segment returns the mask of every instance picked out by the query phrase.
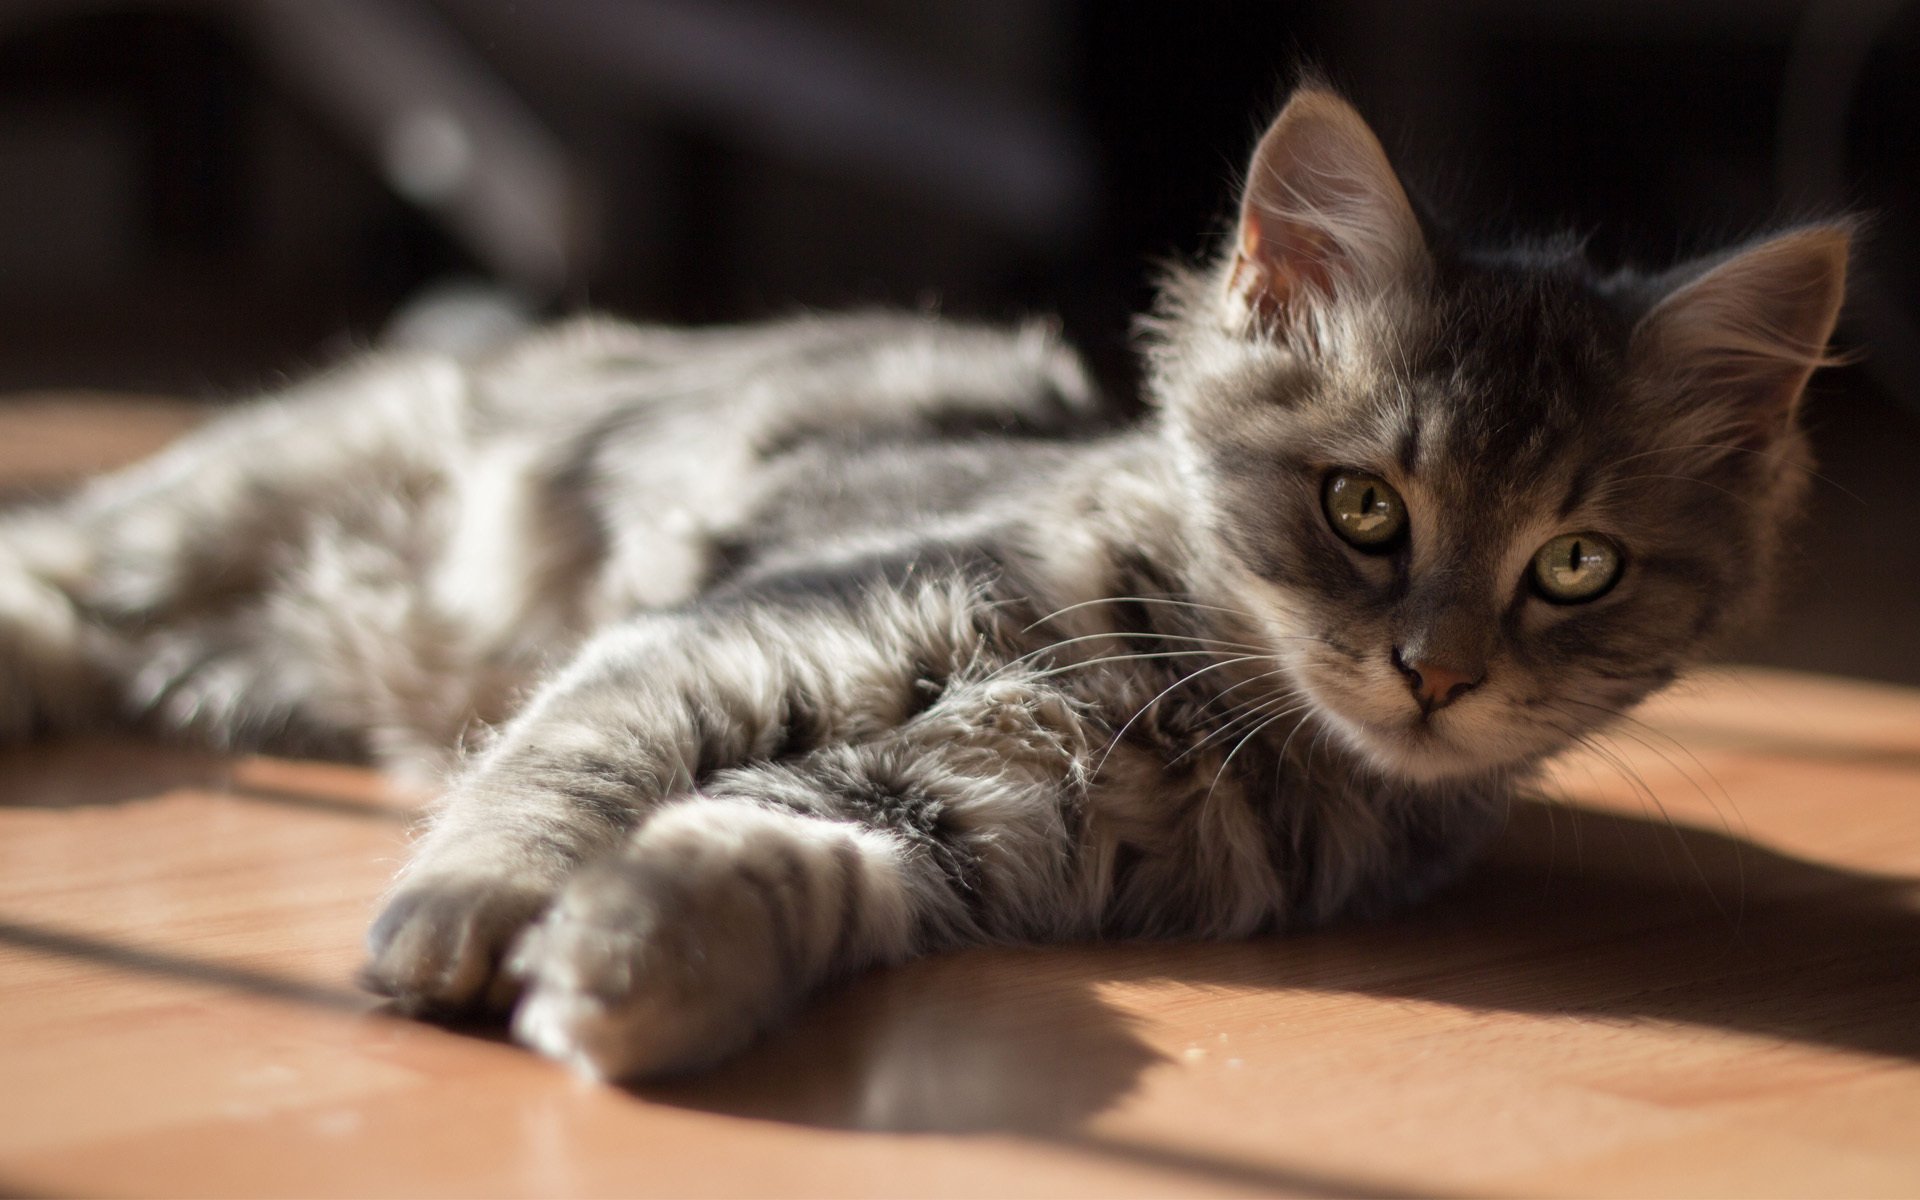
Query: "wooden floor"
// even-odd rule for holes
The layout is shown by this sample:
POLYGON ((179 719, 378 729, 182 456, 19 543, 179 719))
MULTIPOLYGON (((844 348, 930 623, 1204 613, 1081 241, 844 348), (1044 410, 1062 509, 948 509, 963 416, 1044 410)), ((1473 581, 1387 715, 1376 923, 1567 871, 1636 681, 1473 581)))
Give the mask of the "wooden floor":
POLYGON ((1438 904, 1391 924, 1240 945, 1087 947, 961 954, 866 978, 821 998, 795 1023, 711 1078, 630 1092, 585 1084, 480 1030, 443 1030, 392 1017, 351 987, 362 926, 401 851, 412 806, 357 769, 256 759, 227 761, 109 741, 50 746, 0 758, 0 1193, 150 1195, 1071 1195, 1440 1192, 1913 1195, 1920 1182, 1920 693, 1743 672, 1695 685, 1615 740, 1636 785, 1597 760, 1568 765, 1556 801, 1520 804, 1494 858, 1438 904))
POLYGON ((356 769, 258 759, 226 760, 108 740, 0 752, 0 1195, 1143 1195, 1485 1193, 1920 1195, 1920 693, 1763 672, 1724 672, 1690 684, 1614 736, 1609 755, 1567 763, 1547 800, 1518 804, 1496 853, 1462 885, 1417 914, 1382 925, 1228 946, 1110 946, 965 953, 867 977, 819 998, 799 1019, 714 1076, 634 1091, 588 1085, 481 1030, 446 1030, 395 1018, 351 987, 362 928, 401 853, 415 802, 356 769))

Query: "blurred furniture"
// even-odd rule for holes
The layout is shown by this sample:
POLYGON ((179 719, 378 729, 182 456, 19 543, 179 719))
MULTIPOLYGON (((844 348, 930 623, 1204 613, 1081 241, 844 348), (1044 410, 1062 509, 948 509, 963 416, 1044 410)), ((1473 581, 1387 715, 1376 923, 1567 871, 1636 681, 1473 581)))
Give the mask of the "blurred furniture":
POLYGON ((173 384, 234 377, 236 363, 278 364, 345 328, 364 334, 416 289, 455 275, 480 276, 536 305, 610 304, 714 320, 737 313, 750 287, 758 304, 785 308, 882 283, 900 301, 936 285, 948 294, 990 294, 1027 263, 1081 243, 1095 222, 1096 166, 1048 58, 1065 31, 1061 0, 984 0, 964 8, 792 6, 756 0, 569 0, 533 6, 508 0, 212 0, 15 0, 0 10, 0 151, 32 185, 0 196, 0 314, 52 332, 0 355, 0 386, 173 384))

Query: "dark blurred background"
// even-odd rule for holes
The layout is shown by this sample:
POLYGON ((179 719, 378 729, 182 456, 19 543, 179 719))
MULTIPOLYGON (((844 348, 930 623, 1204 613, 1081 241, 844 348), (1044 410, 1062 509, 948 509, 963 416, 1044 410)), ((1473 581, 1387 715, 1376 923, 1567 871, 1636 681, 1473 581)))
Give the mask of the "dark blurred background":
POLYGON ((592 307, 666 321, 733 321, 809 308, 891 303, 994 318, 1053 311, 1119 395, 1134 389, 1128 318, 1147 303, 1152 262, 1201 252, 1224 230, 1238 167, 1301 62, 1317 63, 1369 116, 1410 183, 1460 224, 1491 232, 1585 232, 1600 261, 1658 263, 1811 214, 1864 210, 1873 220, 1843 338, 1861 361, 1819 379, 1809 412, 1823 464, 1804 552, 1779 621, 1751 658, 1920 683, 1920 157, 1920 3, 1699 0, 1128 2, 1121 0, 295 0, 249 3, 0 1, 0 395, 76 389, 234 399, 367 345, 424 297, 549 313, 592 307))

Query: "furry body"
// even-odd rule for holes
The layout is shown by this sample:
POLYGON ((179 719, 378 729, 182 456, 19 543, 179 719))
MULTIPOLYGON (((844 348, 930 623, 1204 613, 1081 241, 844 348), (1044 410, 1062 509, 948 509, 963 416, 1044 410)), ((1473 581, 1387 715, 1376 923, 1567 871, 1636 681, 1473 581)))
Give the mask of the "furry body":
POLYGON ((1571 257, 1479 258, 1427 244, 1358 118, 1307 92, 1263 143, 1236 254, 1170 285, 1154 348, 1155 417, 1112 429, 1075 359, 1042 330, 995 331, 885 315, 695 333, 582 321, 476 357, 399 356, 365 363, 212 426, 155 460, 0 528, 0 727, 15 735, 117 718, 205 738, 364 750, 395 770, 449 774, 446 799, 370 935, 369 984, 416 1009, 511 1008, 521 1040, 604 1076, 686 1069, 725 1055, 829 976, 958 944, 1116 936, 1233 937, 1388 909, 1430 890, 1478 847, 1526 771, 1660 685, 1744 610, 1764 580, 1802 452, 1789 413, 1819 346, 1783 354, 1791 392, 1756 464, 1720 452, 1745 418, 1656 409, 1704 367, 1666 368, 1704 333, 1666 312, 1689 285, 1597 281, 1571 257), (1589 528, 1632 548, 1631 574, 1587 608, 1543 604, 1523 581, 1543 538, 1589 528), (1330 534, 1322 488, 1353 464, 1393 481, 1413 520, 1401 543, 1364 554, 1330 534), (1339 183, 1318 206, 1256 208, 1262 175, 1328 149, 1302 178, 1339 183), (1319 222, 1313 237, 1273 233, 1284 221, 1319 222), (1359 195, 1378 213, 1333 212, 1359 195))

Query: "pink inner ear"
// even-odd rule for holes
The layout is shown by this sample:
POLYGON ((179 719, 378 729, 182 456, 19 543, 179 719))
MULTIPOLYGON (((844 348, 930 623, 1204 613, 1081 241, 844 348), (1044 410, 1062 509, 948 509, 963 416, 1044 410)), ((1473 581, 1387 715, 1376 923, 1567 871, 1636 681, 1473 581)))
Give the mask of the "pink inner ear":
POLYGON ((1297 222, 1276 221, 1269 236, 1259 213, 1249 210, 1242 216, 1241 241, 1229 278, 1229 287, 1262 323, 1272 325, 1297 318, 1296 302, 1313 299, 1299 294, 1303 287, 1324 298, 1333 296, 1339 249, 1330 236, 1297 222))
POLYGON ((1333 302, 1378 292, 1422 265, 1424 241, 1401 185, 1378 142, 1359 115, 1340 98, 1323 90, 1308 87, 1297 93, 1257 145, 1248 171, 1235 257, 1227 280, 1232 297, 1255 323, 1272 330, 1325 333, 1325 323, 1313 321, 1313 312, 1333 302))

